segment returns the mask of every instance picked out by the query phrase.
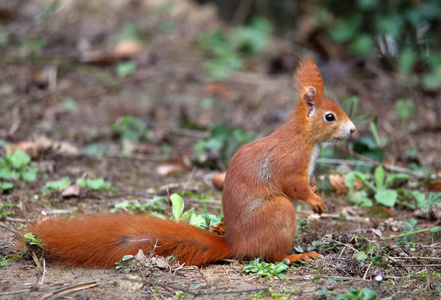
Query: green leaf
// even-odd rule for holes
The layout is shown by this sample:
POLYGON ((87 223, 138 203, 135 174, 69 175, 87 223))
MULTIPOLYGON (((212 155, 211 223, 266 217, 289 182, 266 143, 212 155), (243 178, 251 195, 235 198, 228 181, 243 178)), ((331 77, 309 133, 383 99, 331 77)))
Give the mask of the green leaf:
POLYGON ((62 190, 68 187, 71 183, 70 179, 68 177, 64 177, 64 178, 57 181, 46 182, 45 189, 50 190, 62 190))
POLYGON ((369 198, 366 191, 362 190, 363 191, 359 191, 348 194, 348 200, 356 204, 357 206, 362 207, 369 207, 373 206, 373 203, 369 198))
POLYGON ((7 152, 6 155, 6 160, 11 164, 12 168, 17 169, 19 169, 26 166, 30 163, 31 159, 31 157, 26 153, 20 150, 16 150, 15 152, 7 152))
POLYGON ((180 221, 181 220, 181 216, 183 212, 184 206, 184 202, 183 198, 179 195, 175 193, 170 196, 170 199, 172 203, 172 212, 174 217, 176 221, 180 221))
POLYGON ((186 221, 188 220, 194 211, 194 207, 191 208, 191 209, 186 212, 182 214, 181 219, 181 220, 185 222, 186 221))
POLYGON ((416 190, 415 191, 411 191, 411 195, 415 198, 418 209, 419 208, 423 207, 426 203, 426 196, 422 193, 416 190))
POLYGON ((23 180, 29 182, 33 182, 37 179, 36 178, 37 175, 38 169, 32 168, 27 168, 27 169, 22 171, 20 175, 23 180))
POLYGON ((411 99, 407 98, 405 99, 400 99, 396 100, 395 105, 395 109, 397 114, 399 118, 402 122, 406 122, 411 116, 416 114, 418 110, 418 108, 414 101, 411 99))
POLYGON ((400 72, 406 74, 410 72, 413 68, 415 64, 418 60, 418 53, 417 51, 410 48, 404 48, 399 55, 397 65, 400 72))
POLYGON ((356 258, 359 260, 366 260, 368 256, 365 252, 361 251, 356 253, 356 258))
POLYGON ((398 194, 397 191, 388 189, 377 192, 374 196, 378 203, 382 204, 389 207, 395 206, 394 205, 397 199, 398 194))
POLYGON ((124 61, 126 62, 121 62, 116 65, 115 68, 116 74, 120 77, 125 77, 128 75, 135 73, 137 68, 135 63, 131 61, 124 61))
POLYGON ((385 182, 385 187, 387 187, 393 182, 396 180, 407 180, 411 177, 407 174, 401 173, 395 173, 393 174, 389 174, 385 182))
POLYGON ((0 190, 6 191, 7 190, 13 189, 14 185, 12 183, 4 182, 0 184, 0 190))
POLYGON ((8 166, 3 166, 0 170, 0 179, 11 180, 17 180, 20 178, 20 174, 17 171, 13 170, 8 166))
POLYGON ((385 175, 385 172, 383 167, 382 166, 378 166, 375 170, 375 174, 376 186, 377 190, 380 191, 383 189, 383 183, 385 175))

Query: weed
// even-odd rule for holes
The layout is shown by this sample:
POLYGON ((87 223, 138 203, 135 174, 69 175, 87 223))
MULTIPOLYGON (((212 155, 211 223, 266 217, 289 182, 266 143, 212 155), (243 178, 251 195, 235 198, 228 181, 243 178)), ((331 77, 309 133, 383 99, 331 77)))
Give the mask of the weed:
POLYGON ((63 190, 68 187, 71 183, 70 179, 67 177, 63 177, 65 178, 55 181, 51 181, 46 183, 44 189, 42 190, 56 190, 58 191, 63 190))
POLYGON ((274 264, 274 263, 259 262, 259 258, 249 262, 249 264, 243 268, 243 272, 246 273, 250 273, 258 275, 262 277, 268 277, 272 280, 272 276, 276 276, 282 279, 288 277, 284 274, 289 267, 287 263, 285 261, 274 264))
MULTIPOLYGON (((38 169, 29 167, 30 162, 31 158, 28 154, 20 150, 17 150, 13 152, 10 151, 6 153, 4 157, 0 157, 0 179, 16 181, 14 180, 23 180, 28 182, 32 182, 36 180, 38 169)), ((1 189, 4 190, 12 189, 13 187, 12 183, 3 182, 1 185, 1 189)))
POLYGON ((91 190, 99 191, 103 190, 107 190, 113 193, 117 193, 116 189, 109 183, 105 182, 103 178, 94 179, 86 178, 79 178, 76 180, 76 184, 82 187, 84 187, 91 190))
POLYGON ((12 216, 14 213, 9 210, 9 209, 14 207, 16 205, 12 204, 7 204, 3 205, 0 205, 0 216, 12 216))
POLYGON ((3 257, 5 256, 0 255, 0 267, 4 267, 10 265, 10 263, 7 257, 3 257))
POLYGON ((45 246, 38 235, 34 235, 32 232, 28 232, 24 234, 24 236, 26 244, 31 246, 35 246, 39 248, 43 248, 45 246))
POLYGON ((238 27, 227 36, 219 31, 209 32, 205 33, 197 38, 196 45, 210 54, 211 58, 205 61, 205 66, 209 76, 213 79, 217 80, 225 78, 231 71, 240 69, 243 65, 243 57, 246 55, 253 55, 261 52, 266 46, 269 34, 272 30, 269 22, 262 18, 257 17, 252 20, 249 26, 238 27))
POLYGON ((368 195, 368 191, 372 193, 377 203, 390 207, 394 206, 397 200, 398 196, 397 190, 388 188, 395 182, 409 179, 409 175, 402 173, 394 173, 386 175, 385 171, 382 166, 378 166, 375 170, 374 174, 374 178, 371 179, 371 176, 358 172, 351 172, 346 175, 346 183, 349 188, 348 200, 356 204, 361 207, 368 207, 373 206, 373 202, 368 195), (366 186, 363 190, 355 191, 354 188, 355 179, 359 180, 366 186))
POLYGON ((210 132, 210 137, 208 138, 199 140, 194 146, 194 154, 196 161, 202 164, 209 164, 218 163, 219 160, 223 160, 225 165, 228 162, 226 158, 231 158, 234 154, 241 146, 254 140, 253 136, 244 132, 241 128, 234 129, 224 124, 216 124, 210 132))
POLYGON ((127 273, 132 269, 133 265, 132 260, 133 260, 135 256, 133 255, 125 255, 115 263, 116 267, 115 266, 116 270, 118 270, 123 271, 127 273))
POLYGON ((352 289, 343 295, 332 298, 335 300, 375 300, 379 299, 379 298, 374 291, 368 288, 364 288, 360 290, 356 290, 352 288, 350 288, 352 289))
POLYGON ((113 208, 111 210, 113 213, 118 211, 121 210, 129 211, 137 213, 148 213, 152 209, 155 211, 165 212, 167 208, 166 204, 167 198, 165 197, 154 196, 152 200, 146 203, 141 204, 137 201, 130 202, 126 201, 124 201, 120 203, 115 204, 113 208))

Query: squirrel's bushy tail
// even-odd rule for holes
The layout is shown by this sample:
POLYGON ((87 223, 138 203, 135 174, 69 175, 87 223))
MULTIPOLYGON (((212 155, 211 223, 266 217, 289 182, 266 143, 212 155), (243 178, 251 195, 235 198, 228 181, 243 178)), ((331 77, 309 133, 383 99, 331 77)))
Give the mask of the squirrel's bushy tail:
POLYGON ((89 216, 77 219, 46 219, 34 225, 31 229, 34 234, 38 234, 46 246, 47 256, 72 266, 79 266, 109 268, 125 255, 136 255, 141 248, 145 252, 152 250, 158 255, 162 256, 177 255, 179 262, 188 265, 203 265, 216 261, 232 257, 231 249, 224 238, 207 231, 199 229, 187 223, 178 223, 171 220, 166 220, 151 216, 145 215, 117 214, 89 216))

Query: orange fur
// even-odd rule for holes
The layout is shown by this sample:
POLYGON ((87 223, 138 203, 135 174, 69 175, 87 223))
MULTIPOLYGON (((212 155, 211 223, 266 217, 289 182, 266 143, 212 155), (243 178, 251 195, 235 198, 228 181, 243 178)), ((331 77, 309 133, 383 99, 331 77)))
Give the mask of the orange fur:
POLYGON ((124 214, 92 216, 71 220, 47 219, 35 225, 33 232, 40 235, 42 240, 47 246, 49 256, 74 266, 86 266, 109 267, 125 255, 137 253, 139 249, 146 251, 154 250, 156 254, 164 256, 176 254, 180 262, 189 265, 203 265, 226 258, 249 259, 259 258, 272 262, 280 261, 287 258, 293 261, 301 259, 308 260, 321 256, 314 252, 293 255, 289 255, 296 230, 293 198, 310 203, 314 212, 321 214, 326 209, 323 200, 317 195, 318 189, 312 176, 315 158, 318 153, 318 143, 325 141, 337 141, 347 138, 355 130, 355 126, 335 102, 325 97, 321 75, 315 63, 309 58, 301 62, 296 74, 300 101, 286 122, 280 128, 270 135, 241 147, 230 162, 223 184, 223 208, 225 224, 227 228, 225 238, 206 231, 200 230, 188 224, 165 220, 150 216, 124 214))

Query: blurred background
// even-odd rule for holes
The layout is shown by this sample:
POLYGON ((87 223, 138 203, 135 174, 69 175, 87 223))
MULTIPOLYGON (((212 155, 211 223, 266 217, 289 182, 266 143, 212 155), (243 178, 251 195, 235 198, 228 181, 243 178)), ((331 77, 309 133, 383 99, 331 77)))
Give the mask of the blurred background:
MULTIPOLYGON (((59 178, 72 173, 83 174, 83 169, 68 169, 71 157, 138 157, 149 162, 137 164, 132 169, 151 176, 139 182, 140 187, 163 183, 163 175, 198 171, 225 170, 238 147, 272 132, 284 122, 297 101, 292 76, 300 57, 313 57, 322 72, 327 96, 337 101, 353 119, 358 129, 349 142, 339 145, 323 145, 318 168, 319 173, 361 171, 369 173, 384 162, 392 172, 400 170, 417 177, 436 181, 441 162, 439 156, 441 141, 441 51, 440 47, 441 3, 437 1, 382 1, 376 0, 338 1, 194 0, 99 0, 91 1, 47 0, 17 1, 0 2, 0 63, 2 70, 0 74, 0 146, 6 151, 22 147, 41 164, 47 158, 50 164, 36 168, 50 177, 59 178), (159 164, 166 164, 166 170, 156 170, 159 164), (62 155, 61 161, 51 155, 62 155)), ((116 181, 131 177, 130 172, 118 164, 104 160, 98 173, 116 181)), ((2 178, 8 182, 15 178, 6 171, 2 178)), ((45 183, 37 180, 36 187, 45 183)))

